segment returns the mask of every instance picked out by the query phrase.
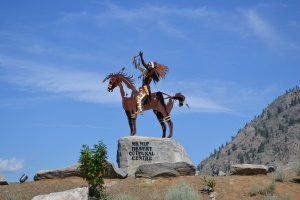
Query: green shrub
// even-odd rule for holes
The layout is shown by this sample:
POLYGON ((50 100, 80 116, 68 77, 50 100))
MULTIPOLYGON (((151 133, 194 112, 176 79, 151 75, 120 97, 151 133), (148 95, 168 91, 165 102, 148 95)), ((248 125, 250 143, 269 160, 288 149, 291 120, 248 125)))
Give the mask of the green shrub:
POLYGON ((300 176, 300 160, 295 163, 293 168, 297 175, 298 176, 300 176))
POLYGON ((107 199, 106 188, 105 190, 103 176, 107 170, 108 169, 107 162, 107 154, 106 145, 101 141, 99 141, 99 144, 93 144, 94 148, 90 149, 87 145, 83 145, 81 151, 81 155, 79 159, 79 163, 81 164, 79 168, 79 170, 84 179, 88 182, 89 188, 89 192, 90 196, 93 196, 97 198, 103 199, 107 199))
POLYGON ((182 181, 183 182, 179 182, 181 183, 167 190, 167 192, 165 196, 165 200, 199 200, 200 198, 200 196, 197 190, 193 187, 186 183, 182 181))
POLYGON ((272 181, 276 181, 283 182, 286 180, 286 171, 283 171, 285 170, 281 167, 277 169, 276 172, 274 172, 271 178, 272 181))

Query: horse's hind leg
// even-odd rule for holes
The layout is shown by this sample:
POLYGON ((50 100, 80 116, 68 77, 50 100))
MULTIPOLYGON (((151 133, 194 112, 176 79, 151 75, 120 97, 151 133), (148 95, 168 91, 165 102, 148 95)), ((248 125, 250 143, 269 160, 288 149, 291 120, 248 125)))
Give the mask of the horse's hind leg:
POLYGON ((155 114, 162 128, 163 133, 162 138, 165 138, 166 136, 166 126, 164 122, 164 119, 162 113, 156 110, 153 110, 153 111, 155 114))
POLYGON ((169 129, 169 133, 168 138, 171 138, 173 134, 173 124, 170 118, 169 113, 170 115, 170 109, 168 112, 168 110, 164 101, 164 100, 163 96, 161 92, 157 92, 156 94, 156 98, 158 102, 157 108, 158 112, 162 115, 164 120, 168 123, 169 129))

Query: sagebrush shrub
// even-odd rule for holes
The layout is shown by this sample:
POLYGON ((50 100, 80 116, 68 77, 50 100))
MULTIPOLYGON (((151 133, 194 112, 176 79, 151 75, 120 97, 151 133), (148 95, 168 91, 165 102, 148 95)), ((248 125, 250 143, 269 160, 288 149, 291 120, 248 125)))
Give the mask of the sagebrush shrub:
POLYGON ((284 182, 286 178, 286 171, 281 167, 280 167, 275 171, 277 172, 274 172, 271 178, 272 181, 275 181, 284 182))
POLYGON ((19 197, 15 195, 8 195, 6 198, 6 200, 19 200, 19 197))
POLYGON ((250 196, 254 196, 258 194, 267 195, 273 194, 276 188, 276 185, 274 181, 271 182, 271 183, 261 188, 259 188, 256 186, 252 186, 250 193, 249 191, 250 196))
POLYGON ((293 168, 297 175, 298 176, 300 176, 300 160, 295 163, 293 168))
POLYGON ((291 195, 289 194, 286 195, 281 197, 275 196, 269 194, 269 195, 264 196, 264 200, 292 200, 291 195))
POLYGON ((167 190, 167 192, 165 196, 165 200, 199 200, 200 198, 200 196, 198 192, 195 188, 188 184, 182 181, 177 185, 167 190))

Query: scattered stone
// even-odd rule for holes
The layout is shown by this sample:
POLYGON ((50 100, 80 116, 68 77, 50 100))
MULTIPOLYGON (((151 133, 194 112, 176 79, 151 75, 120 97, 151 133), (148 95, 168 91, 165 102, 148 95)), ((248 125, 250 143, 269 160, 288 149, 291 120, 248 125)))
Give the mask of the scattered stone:
POLYGON ((138 136, 130 136, 126 137, 118 139, 118 148, 117 157, 118 167, 124 169, 130 176, 134 175, 140 165, 154 163, 170 163, 185 162, 191 164, 192 163, 181 144, 174 140, 169 138, 158 138, 138 136))
POLYGON ((33 198, 32 200, 73 200, 71 199, 78 200, 87 200, 88 198, 88 187, 80 187, 82 188, 77 188, 61 192, 49 193, 51 194, 44 195, 40 195, 33 198))
POLYGON ((34 181, 45 179, 62 178, 70 177, 73 176, 77 176, 81 177, 81 175, 78 169, 78 168, 80 165, 81 164, 77 164, 65 168, 61 168, 54 170, 46 170, 38 171, 34 176, 34 181))
POLYGON ((247 164, 236 164, 238 165, 233 165, 231 166, 233 170, 233 174, 238 175, 253 175, 264 174, 266 175, 268 170, 267 166, 263 165, 247 164))
POLYGON ((8 185, 8 183, 5 178, 1 173, 0 175, 0 185, 8 185))
POLYGON ((20 183, 24 183, 28 178, 28 176, 24 174, 20 177, 20 181, 19 179, 20 183))
POLYGON ((214 169, 212 173, 212 176, 218 176, 219 172, 219 170, 218 169, 214 169))
POLYGON ((268 173, 271 173, 276 171, 276 168, 273 166, 269 166, 268 169, 268 173))
POLYGON ((217 193, 215 192, 211 192, 209 198, 210 196, 211 200, 216 200, 217 198, 217 193))
POLYGON ((196 172, 196 167, 188 163, 182 162, 178 162, 176 163, 157 163, 140 165, 137 170, 135 174, 136 179, 137 178, 144 178, 163 177, 167 177, 186 176, 194 176, 196 172))
POLYGON ((219 171, 218 176, 226 176, 226 173, 222 171, 219 171))

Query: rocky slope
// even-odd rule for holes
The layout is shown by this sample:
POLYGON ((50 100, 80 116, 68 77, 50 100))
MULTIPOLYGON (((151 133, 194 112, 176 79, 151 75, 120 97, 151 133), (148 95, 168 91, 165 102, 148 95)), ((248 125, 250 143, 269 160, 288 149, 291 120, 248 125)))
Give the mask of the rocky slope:
POLYGON ((299 87, 297 87, 288 91, 284 94, 280 96, 265 108, 260 116, 256 117, 242 129, 238 132, 237 136, 233 138, 231 142, 221 147, 217 150, 208 158, 199 163, 198 168, 201 174, 211 174, 213 169, 217 169, 229 173, 231 164, 240 164, 244 163, 253 164, 263 164, 269 166, 280 166, 289 167, 296 161, 300 160, 300 91, 299 87))

